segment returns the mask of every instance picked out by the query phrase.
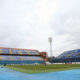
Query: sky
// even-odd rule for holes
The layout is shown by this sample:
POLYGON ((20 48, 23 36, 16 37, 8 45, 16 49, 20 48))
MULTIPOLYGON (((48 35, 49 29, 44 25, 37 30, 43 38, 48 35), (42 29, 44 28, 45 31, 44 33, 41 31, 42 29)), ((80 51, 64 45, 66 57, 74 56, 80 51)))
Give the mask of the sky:
POLYGON ((36 49, 40 51, 46 51, 48 54, 48 56, 51 56, 50 51, 50 47, 48 39, 50 37, 52 37, 53 41, 52 42, 52 54, 53 56, 57 56, 64 52, 65 51, 76 49, 80 49, 80 35, 79 37, 80 31, 80 0, 0 0, 0 47, 18 48, 32 49, 36 49))

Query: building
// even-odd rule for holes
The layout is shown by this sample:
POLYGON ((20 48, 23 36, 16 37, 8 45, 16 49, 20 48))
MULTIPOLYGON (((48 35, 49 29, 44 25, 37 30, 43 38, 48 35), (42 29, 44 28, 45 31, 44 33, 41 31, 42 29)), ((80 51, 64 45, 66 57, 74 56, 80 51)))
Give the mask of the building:
POLYGON ((54 63, 69 63, 76 62, 80 62, 80 49, 75 49, 77 50, 73 50, 67 51, 63 53, 57 57, 56 56, 53 60, 54 63))
POLYGON ((39 52, 38 50, 26 49, 10 48, 6 48, 0 47, 0 64, 32 64, 37 63, 42 64, 46 63, 47 59, 47 53, 45 52, 39 52))

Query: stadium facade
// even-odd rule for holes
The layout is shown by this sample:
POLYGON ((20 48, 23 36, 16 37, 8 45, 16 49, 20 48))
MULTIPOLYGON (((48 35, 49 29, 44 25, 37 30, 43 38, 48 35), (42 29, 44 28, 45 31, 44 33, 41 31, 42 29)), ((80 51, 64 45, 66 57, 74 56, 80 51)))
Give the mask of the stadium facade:
POLYGON ((55 63, 69 63, 76 62, 80 62, 80 49, 75 49, 77 50, 73 50, 67 51, 63 53, 57 57, 54 58, 52 62, 55 63))
POLYGON ((45 52, 39 52, 38 50, 26 49, 10 48, 6 48, 0 47, 0 64, 32 64, 37 63, 42 64, 46 63, 47 59, 47 53, 45 52))

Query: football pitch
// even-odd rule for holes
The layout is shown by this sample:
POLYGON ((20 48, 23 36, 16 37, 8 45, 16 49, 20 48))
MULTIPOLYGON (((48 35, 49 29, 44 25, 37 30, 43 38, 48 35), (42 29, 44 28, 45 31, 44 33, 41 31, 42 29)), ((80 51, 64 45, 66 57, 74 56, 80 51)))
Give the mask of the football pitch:
POLYGON ((53 72, 44 73, 36 74, 29 74, 17 71, 6 68, 3 67, 2 69, 0 66, 0 80, 80 80, 80 69, 76 69, 63 71, 53 72))
POLYGON ((40 73, 53 72, 61 71, 75 69, 80 69, 80 64, 49 64, 46 66, 43 64, 38 65, 40 64, 36 65, 37 66, 33 65, 7 65, 6 67, 10 69, 22 72, 32 74, 36 73, 40 73))

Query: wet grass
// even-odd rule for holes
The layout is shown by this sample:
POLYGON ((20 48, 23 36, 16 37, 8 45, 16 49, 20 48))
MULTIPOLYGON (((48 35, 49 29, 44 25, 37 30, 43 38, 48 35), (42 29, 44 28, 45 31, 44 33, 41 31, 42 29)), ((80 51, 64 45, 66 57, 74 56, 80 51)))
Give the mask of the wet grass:
POLYGON ((48 64, 47 66, 43 65, 36 65, 38 66, 30 65, 7 65, 6 67, 14 70, 26 73, 31 73, 29 74, 38 73, 53 72, 66 70, 76 69, 80 68, 80 64, 48 64))

